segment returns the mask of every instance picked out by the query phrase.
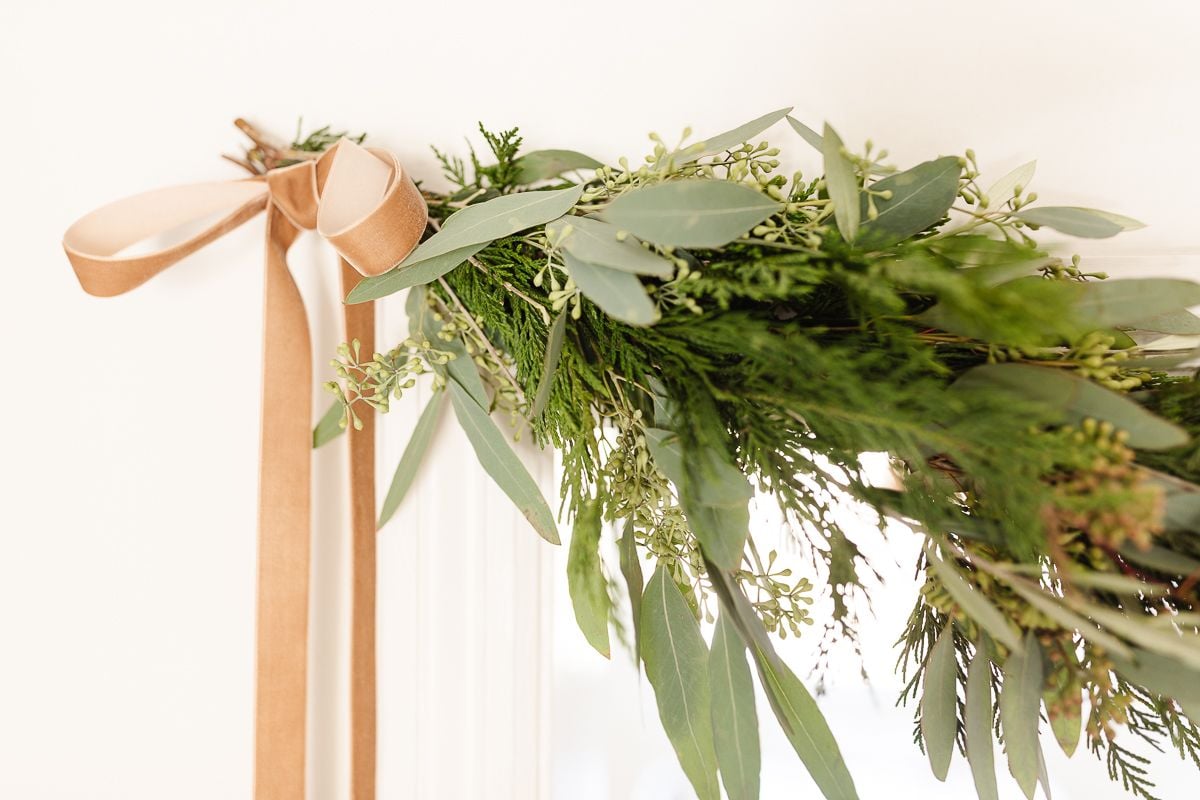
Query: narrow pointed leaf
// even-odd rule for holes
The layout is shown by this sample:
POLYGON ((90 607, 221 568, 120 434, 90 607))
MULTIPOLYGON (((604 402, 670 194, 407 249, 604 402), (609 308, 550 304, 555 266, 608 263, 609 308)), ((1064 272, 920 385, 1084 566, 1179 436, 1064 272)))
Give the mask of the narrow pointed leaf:
POLYGON ((700 542, 705 556, 721 568, 732 570, 737 569, 741 562, 749 527, 748 503, 754 492, 743 474, 725 452, 712 447, 703 447, 695 452, 684 453, 678 438, 673 433, 659 429, 646 429, 647 443, 657 467, 676 487, 681 505, 691 528, 700 542))
POLYGON ((1009 769, 1024 794, 1032 800, 1039 773, 1039 743, 1038 738, 1039 716, 1043 677, 1042 651, 1036 637, 1031 631, 1027 634, 1023 651, 1010 655, 1004 666, 1004 680, 999 702, 1002 728, 1009 769))
POLYGON ((995 772, 993 738, 992 733, 993 709, 991 689, 991 663, 982 645, 977 648, 968 670, 966 689, 964 719, 966 742, 966 754, 979 800, 998 800, 998 790, 995 772))
MULTIPOLYGON (((904 240, 932 226, 944 217, 957 195, 961 167, 956 157, 944 157, 920 164, 910 169, 885 178, 871 185, 871 192, 891 192, 890 198, 873 197, 877 215, 874 219, 866 218, 860 228, 860 235, 866 244, 880 246, 904 240)), ((862 217, 866 217, 867 199, 864 195, 860 201, 862 217)))
POLYGON ((1144 227, 1142 223, 1127 217, 1082 207, 1059 207, 1044 206, 1024 209, 1016 214, 1018 218, 1038 226, 1048 227, 1066 234, 1083 238, 1108 238, 1125 231, 1144 227))
POLYGON ((607 590, 607 581, 602 569, 599 548, 602 520, 601 514, 603 506, 600 501, 592 499, 582 504, 577 513, 569 546, 567 567, 568 587, 577 623, 590 645, 606 658, 610 657, 610 648, 608 626, 611 605, 607 590))
POLYGON ((1186 280, 1162 278, 1093 281, 1078 286, 1079 297, 1075 304, 1075 310, 1083 321, 1097 329, 1118 326, 1137 326, 1138 320, 1152 320, 1160 315, 1175 314, 1174 321, 1182 324, 1186 319, 1186 307, 1200 305, 1200 283, 1186 280))
POLYGON ((444 403, 443 393, 439 391, 430 398, 418 419, 408 443, 397 466, 381 509, 377 527, 381 528, 388 522, 400 505, 416 477, 420 464, 423 460, 435 433, 444 403))
POLYGON ((689 147, 675 159, 677 164, 685 164, 703 157, 731 149, 749 141, 788 115, 793 107, 787 107, 770 112, 751 121, 689 147))
POLYGON ((619 544, 619 561, 621 572, 626 584, 629 599, 634 637, 634 660, 640 664, 642 647, 641 612, 645 580, 639 556, 634 526, 632 520, 627 520, 619 544))
POLYGON ((408 288, 429 283, 443 276, 469 259, 485 247, 490 242, 482 242, 449 251, 409 266, 407 261, 383 274, 363 279, 350 291, 345 301, 348 305, 379 299, 408 288))
POLYGON ((664 566, 659 565, 647 585, 642 607, 643 657, 648 679, 654 689, 662 725, 674 748, 682 768, 700 800, 719 800, 718 771, 711 720, 711 697, 708 673, 708 652, 695 617, 664 566))
POLYGON ((754 654, 760 677, 760 682, 785 733, 826 800, 857 800, 858 795, 837 743, 821 711, 804 685, 782 661, 757 649, 754 654))
POLYGON ((797 133, 811 146, 819 152, 823 152, 824 144, 821 135, 811 128, 802 122, 789 115, 787 120, 792 128, 797 133))
MULTIPOLYGON (((1072 706, 1065 712, 1050 714, 1049 710, 1051 703, 1060 699, 1057 693, 1048 688, 1044 694, 1043 699, 1046 705, 1051 729, 1063 753, 1069 758, 1074 754, 1080 740, 1082 722, 1082 718, 1077 706, 1072 706)), ((1079 694, 1083 691, 1077 687, 1073 691, 1079 694)))
POLYGON ((940 781, 945 781, 952 758, 957 728, 956 664, 952 623, 948 623, 930 650, 924 674, 923 690, 921 702, 921 731, 933 774, 940 781))
POLYGON ((1174 424, 1156 416, 1129 398, 1065 371, 1024 364, 1007 363, 982 365, 969 370, 953 385, 957 389, 983 389, 1009 392, 1040 403, 1064 420, 1077 421, 1090 417, 1111 422, 1115 427, 1128 433, 1128 444, 1135 448, 1153 450, 1170 448, 1186 443, 1189 439, 1187 432, 1174 424))
POLYGON ((508 442, 487 413, 465 388, 451 380, 447 385, 456 415, 483 468, 531 523, 540 536, 555 545, 560 542, 552 512, 536 483, 525 468, 508 442))
POLYGON ((1175 700, 1194 722, 1200 723, 1200 670, 1189 669, 1173 658, 1144 650, 1135 650, 1131 658, 1111 657, 1117 671, 1129 680, 1141 685, 1155 693, 1175 700))
POLYGON ((612 318, 633 326, 645 327, 654 324, 661 316, 638 277, 633 274, 579 260, 568 251, 562 254, 568 273, 585 296, 612 318))
POLYGON ((1128 325, 1132 328, 1138 330, 1177 335, 1200 335, 1200 316, 1185 310, 1179 310, 1159 314, 1146 319, 1141 319, 1128 325))
POLYGON ((1038 748, 1038 782, 1042 787, 1046 800, 1053 800, 1046 762, 1043 750, 1039 741, 1038 748))
POLYGON ((487 409, 489 405, 487 392, 474 362, 460 339, 456 338, 446 341, 438 337, 442 327, 424 300, 427 296, 425 287, 413 287, 406 304, 406 311, 409 317, 410 334, 416 337, 423 337, 440 350, 452 353, 454 357, 444 365, 434 365, 434 371, 448 378, 465 390, 481 408, 487 409))
POLYGON ((999 612, 983 594, 975 590, 954 567, 944 561, 931 550, 928 554, 929 563, 955 601, 970 618, 978 624, 992 637, 1014 651, 1020 650, 1022 646, 1019 633, 1010 620, 999 612))
POLYGON ((552 324, 548 337, 546 350, 543 361, 543 365, 535 396, 530 408, 530 419, 537 419, 541 417, 549 400, 558 364, 560 359, 565 337, 565 333, 568 310, 564 308, 552 324))
POLYGON ((694 179, 665 182, 631 190, 620 195, 602 213, 606 221, 643 239, 664 246, 713 248, 722 246, 738 238, 779 210, 782 206, 764 193, 743 184, 727 181, 694 179))
POLYGON ((1166 504, 1164 523, 1169 530, 1200 532, 1200 493, 1181 493, 1168 496, 1166 504))
POLYGON ((746 659, 746 646, 723 611, 718 617, 709 658, 709 672, 712 695, 712 718, 715 746, 722 782, 729 800, 757 800, 759 793, 761 758, 758 725, 752 676, 746 659))
POLYGON ((576 151, 559 149, 547 149, 528 152, 519 158, 517 164, 519 171, 518 182, 526 185, 553 178, 569 171, 588 169, 594 170, 602 166, 601 162, 585 154, 576 151))
POLYGON ((619 237, 621 230, 615 226, 598 219, 573 215, 567 215, 545 226, 549 239, 580 260, 621 271, 664 278, 672 277, 675 267, 671 261, 641 246, 636 237, 626 236, 623 242, 619 237))
POLYGON ((997 209, 1013 198, 1015 190, 1019 187, 1023 189, 1028 188, 1034 176, 1036 169, 1036 161, 1031 161, 1013 170, 995 182, 986 190, 985 197, 988 203, 981 203, 981 207, 987 209, 997 209))
POLYGON ((858 232, 860 216, 859 186, 853 165, 846 154, 844 145, 840 137, 832 127, 826 123, 822 140, 826 187, 834 208, 835 220, 839 231, 847 242, 853 242, 858 232))
POLYGON ((340 425, 344 412, 342 403, 335 400, 323 415, 313 430, 313 449, 320 447, 344 433, 345 429, 340 425))

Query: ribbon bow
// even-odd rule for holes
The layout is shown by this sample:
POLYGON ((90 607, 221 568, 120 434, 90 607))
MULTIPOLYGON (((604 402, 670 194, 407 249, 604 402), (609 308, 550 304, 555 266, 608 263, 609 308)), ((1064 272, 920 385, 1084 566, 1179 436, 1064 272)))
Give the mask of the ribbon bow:
MULTIPOLYGON (((74 223, 64 235, 64 249, 84 290, 99 297, 125 293, 265 210, 266 229, 264 351, 259 498, 255 769, 256 800, 296 800, 305 796, 305 723, 310 541, 310 465, 312 441, 312 353, 304 305, 285 258, 300 229, 316 229, 340 254, 343 296, 363 276, 379 275, 399 263, 418 243, 427 225, 427 205, 393 153, 342 140, 319 158, 271 171, 263 178, 168 187, 125 198, 95 210, 74 223), (120 255, 130 245, 221 213, 225 215, 202 231, 172 246, 143 255, 120 255)), ((375 566, 374 431, 372 416, 366 413, 361 430, 349 433, 353 552, 351 723, 352 796, 357 800, 372 800, 375 795, 375 566)), ((371 303, 344 306, 346 339, 358 339, 367 352, 374 352, 374 310, 371 303)))

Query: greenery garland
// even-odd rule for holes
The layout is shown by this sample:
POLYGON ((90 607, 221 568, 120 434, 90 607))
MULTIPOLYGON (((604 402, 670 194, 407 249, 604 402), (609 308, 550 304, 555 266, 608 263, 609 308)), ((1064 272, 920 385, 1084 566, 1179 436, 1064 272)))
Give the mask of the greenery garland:
MULTIPOLYGON (((555 516, 491 419, 499 411, 563 458, 562 511, 572 523, 568 577, 575 614, 586 639, 605 656, 628 607, 633 649, 655 691, 664 728, 699 798, 743 798, 758 797, 759 746, 751 666, 789 740, 827 798, 858 796, 837 745, 809 692, 776 653, 771 636, 800 635, 816 584, 833 600, 824 635, 853 642, 869 564, 831 512, 847 496, 922 534, 924 588, 898 643, 917 722, 915 737, 941 780, 956 749, 968 759, 980 799, 998 796, 992 738, 1001 739, 1011 775, 1030 799, 1046 773, 1038 736, 1042 713, 1068 756, 1082 739, 1133 796, 1154 797, 1146 760, 1128 740, 1171 748, 1200 765, 1200 386, 1182 367, 1195 358, 1200 284, 1164 279, 1110 280, 1040 249, 1031 235, 1041 226, 1079 237, 1105 238, 1140 225, 1127 217, 1088 209, 1035 206, 1032 163, 984 185, 972 151, 897 171, 871 146, 851 152, 829 125, 818 135, 783 109, 698 143, 670 145, 652 133, 653 151, 640 164, 607 165, 567 149, 521 153, 518 132, 481 130, 489 153, 461 159, 435 150, 453 190, 425 193, 431 212, 429 236, 397 269, 356 286, 346 301, 359 303, 407 289, 411 336, 386 352, 366 354, 353 342, 338 351, 335 405, 315 432, 318 445, 357 420, 359 403, 382 411, 427 372, 437 389, 402 458, 380 516, 385 524, 410 486, 446 396, 486 469, 546 539, 557 543, 555 516), (813 567, 799 579, 761 554, 749 532, 748 503, 757 491, 774 500, 813 567), (779 149, 755 139, 783 120, 823 156, 823 176, 779 175, 779 149), (890 454, 895 486, 872 486, 859 458, 870 451, 890 454), (615 536, 620 563, 602 564, 600 541, 615 536), (708 644, 701 623, 716 623, 708 644)), ((319 151, 337 139, 324 128, 292 148, 319 151)), ((282 163, 255 147, 246 160, 260 171, 282 163)))

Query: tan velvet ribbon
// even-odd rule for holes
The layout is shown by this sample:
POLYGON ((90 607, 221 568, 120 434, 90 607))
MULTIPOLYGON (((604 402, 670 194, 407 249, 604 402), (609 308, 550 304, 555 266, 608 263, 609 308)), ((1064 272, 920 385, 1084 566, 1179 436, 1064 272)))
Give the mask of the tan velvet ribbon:
MULTIPOLYGON (((99 297, 124 293, 266 210, 265 308, 259 516, 255 766, 255 800, 298 800, 305 796, 305 729, 310 540, 310 468, 312 437, 312 357, 308 324, 303 302, 286 261, 287 252, 301 229, 316 229, 340 254, 343 294, 364 276, 379 275, 399 263, 417 244, 427 224, 427 208, 418 190, 393 154, 344 140, 317 159, 274 170, 263 178, 168 187, 123 199, 95 210, 74 223, 64 235, 64 248, 84 290, 99 297), (179 243, 142 255, 121 255, 130 245, 218 215, 219 219, 179 243)), ((373 800, 375 793, 375 569, 374 424, 371 414, 362 412, 363 428, 349 435, 352 529, 351 783, 354 800, 373 800)), ((374 312, 372 304, 344 306, 346 339, 359 339, 365 352, 374 353, 374 312)))

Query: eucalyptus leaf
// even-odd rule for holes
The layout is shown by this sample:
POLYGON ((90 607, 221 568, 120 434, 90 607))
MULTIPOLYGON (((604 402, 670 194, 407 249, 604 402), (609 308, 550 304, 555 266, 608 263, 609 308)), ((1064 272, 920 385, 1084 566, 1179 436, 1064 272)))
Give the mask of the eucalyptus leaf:
MULTIPOLYGON (((1188 557, 1158 545, 1153 546, 1144 550, 1132 544, 1127 544, 1118 549, 1124 559, 1133 563, 1171 575, 1200 573, 1200 561, 1188 557)), ((1170 509, 1170 500, 1168 500, 1168 514, 1170 509)))
POLYGON ((1155 693, 1175 700, 1192 720, 1200 725, 1200 670, 1188 668, 1175 659, 1145 650, 1135 650, 1131 658, 1110 657, 1117 671, 1130 680, 1145 687, 1155 693))
POLYGON ((715 746, 722 782, 729 800, 755 800, 759 797, 761 757, 757 714, 755 704, 753 680, 746 658, 746 645, 723 611, 718 617, 709 658, 709 675, 712 694, 712 720, 715 746))
POLYGON ((568 587, 577 623, 590 645, 606 658, 611 657, 608 627, 611 604, 607 589, 607 581, 602 569, 599 551, 603 505, 598 499, 591 499, 580 505, 573 528, 568 553, 567 569, 568 587))
POLYGON ((1124 642, 1102 629, 1098 628, 1096 624, 1061 604, 1057 599, 1049 596, 1039 588, 1033 587, 1022 581, 1013 579, 1007 581, 1011 588, 1031 605, 1052 620, 1066 628, 1078 630, 1083 637, 1104 648, 1111 653, 1130 654, 1130 649, 1124 642))
POLYGON ((1036 169, 1036 161, 1031 161, 1016 168, 992 184, 986 191, 984 197, 980 200, 987 199, 986 203, 980 202, 981 207, 985 209, 994 209, 1000 207, 1013 198, 1017 187, 1024 189, 1028 188, 1034 176, 1036 169))
POLYGON ((684 179, 655 184, 630 190, 617 197, 603 212, 604 220, 645 240, 664 246, 713 248, 722 246, 736 239, 781 209, 781 205, 763 193, 743 184, 723 180, 684 179))
POLYGON ((444 365, 436 365, 432 368, 439 374, 445 376, 465 390, 482 409, 489 409, 489 402, 487 392, 474 361, 467 352, 463 342, 456 337, 447 341, 440 338, 439 333, 442 327, 423 298, 427 296, 423 287, 414 287, 407 306, 410 323, 410 332, 415 336, 421 336, 435 345, 437 349, 451 353, 453 357, 444 365))
POLYGON ((945 781, 953 754, 957 728, 956 658, 953 643, 953 623, 947 623, 929 653, 924 673, 920 723, 922 736, 933 773, 939 781, 945 781))
POLYGON ((981 642, 977 647, 968 669, 964 711, 964 721, 966 745, 966 754, 979 800, 999 800, 995 770, 992 728, 993 712, 991 679, 992 675, 991 662, 981 642))
POLYGON ((554 321, 549 332, 546 351, 544 355, 542 371, 539 379, 535 396, 530 408, 529 419, 539 419, 544 411, 549 400, 554 379, 564 343, 568 310, 564 307, 554 321))
POLYGON ((822 151, 824 162, 826 188, 833 206, 837 228, 847 242, 853 242, 857 236, 860 220, 859 184, 853 165, 847 155, 845 147, 840 137, 830 125, 825 124, 822 140, 822 151))
POLYGON ((665 477, 674 484, 677 488, 682 485, 684 479, 683 460, 682 450, 678 438, 674 432, 659 428, 646 428, 645 433, 648 448, 655 464, 665 477))
POLYGON ((1165 630, 1147 625, 1141 620, 1130 614, 1088 603, 1086 608, 1081 608, 1083 601, 1077 601, 1080 605, 1075 608, 1125 639, 1147 650, 1172 658, 1194 670, 1200 670, 1200 638, 1193 634, 1181 636, 1172 630, 1165 630))
POLYGON ((408 269, 420 263, 474 245, 484 244, 554 220, 569 211, 579 199, 583 190, 582 185, 556 190, 533 191, 504 195, 463 208, 446 219, 438 232, 418 246, 396 269, 408 269))
POLYGON ((1130 327, 1136 330, 1178 335, 1200 335, 1200 317, 1186 310, 1177 310, 1163 313, 1145 319, 1141 319, 1129 324, 1130 327))
POLYGON ((690 526, 706 555, 719 566, 729 570, 737 569, 741 564, 749 529, 749 501, 753 496, 753 489, 742 472, 722 448, 703 446, 696 450, 685 449, 683 463, 683 483, 677 486, 680 491, 680 502, 690 526))
POLYGON ((789 115, 785 117, 795 132, 799 134, 806 142, 819 152, 824 152, 824 143, 820 134, 802 122, 789 115))
POLYGON ((954 566, 944 561, 931 550, 927 554, 929 564, 951 596, 967 615, 992 637, 1013 651, 1019 651, 1022 646, 1019 633, 1010 620, 998 611, 992 603, 980 592, 974 589, 954 566))
POLYGON ((620 228, 598 219, 572 215, 567 215, 548 224, 546 229, 549 239, 579 260, 625 272, 669 279, 674 274, 675 266, 671 261, 641 246, 636 238, 627 235, 622 242, 620 228))
POLYGON ((398 463, 381 509, 377 527, 381 528, 388 522, 400 505, 416 477, 418 469, 432 441, 444 404, 443 391, 438 391, 430 398, 418 419, 412 434, 398 463))
POLYGON ((489 416, 468 391, 454 380, 447 384, 456 415, 483 468, 531 523, 540 536, 553 544, 560 544, 553 513, 535 482, 519 459, 507 440, 489 416))
POLYGON ((602 166, 601 162, 585 154, 573 150, 555 149, 547 149, 528 152, 517 160, 517 166, 519 170, 518 182, 526 185, 557 177, 565 172, 586 169, 594 170, 602 166))
POLYGON ((633 520, 629 519, 625 524, 619 544, 619 565, 626 584, 630 607, 634 638, 634 660, 640 663, 642 646, 641 611, 645 581, 638 551, 638 547, 633 520))
POLYGON ((1051 228, 1065 234, 1083 238, 1108 238, 1125 231, 1144 227, 1140 222, 1123 216, 1087 208, 1042 206, 1020 210, 1015 216, 1024 221, 1038 226, 1051 228))
POLYGON ((945 216, 957 195, 961 167, 957 157, 942 157, 919 165, 876 182, 870 186, 871 193, 890 192, 890 197, 873 196, 873 200, 877 215, 872 220, 867 213, 868 202, 865 194, 860 200, 860 214, 867 219, 861 225, 860 236, 866 244, 880 246, 902 241, 932 226, 945 216))
MULTIPOLYGON (((1045 689, 1043 696, 1051 729, 1062 751, 1068 758, 1072 757, 1080 741, 1082 721, 1080 706, 1071 705, 1066 707, 1066 711, 1060 710, 1055 713, 1050 712, 1051 704, 1055 702, 1061 702, 1059 695, 1050 689, 1045 689)), ((1070 691, 1082 701, 1082 690, 1079 686, 1073 687, 1062 687, 1062 691, 1070 691)))
POLYGON ((1001 723, 1010 771, 1024 794, 1032 800, 1039 774, 1039 758, 1038 727, 1043 678, 1042 650, 1033 631, 1026 635, 1023 651, 1009 656, 1004 666, 1004 680, 999 701, 1001 723))
POLYGON ((716 154, 740 146, 778 122, 790 113, 792 106, 773 111, 718 135, 688 147, 675 159, 677 164, 686 164, 709 155, 716 154))
POLYGON ((643 658, 648 679, 654 689, 661 722, 682 767, 700 800, 719 800, 718 767, 713 736, 710 684, 708 670, 708 652, 696 619, 665 566, 659 565, 646 587, 642 606, 643 658))
POLYGON ((313 442, 312 447, 316 449, 326 444, 345 432, 345 428, 340 424, 344 414, 343 403, 335 400, 322 416, 313 430, 313 442))
MULTIPOLYGON (((1093 281, 1077 285, 1079 297, 1074 305, 1082 320, 1098 329, 1119 326, 1136 326, 1138 322, 1174 312, 1182 314, 1182 309, 1200 304, 1200 283, 1185 280, 1162 278, 1133 279, 1093 281)), ((1177 323, 1184 320, 1181 316, 1176 318, 1177 323)))
POLYGON ((450 251, 416 263, 410 266, 405 262, 383 274, 363 279, 349 292, 345 300, 348 305, 379 299, 408 288, 432 282, 464 263, 485 247, 490 242, 481 242, 450 251))
POLYGON ((1129 398, 1062 370, 1017 363, 980 365, 969 370, 952 385, 958 390, 977 389, 1009 392, 1044 405, 1049 411, 1058 413, 1062 420, 1079 421, 1089 417, 1111 422, 1116 428, 1127 432, 1129 446, 1149 450, 1167 449, 1186 443, 1189 439, 1187 432, 1174 424, 1156 416, 1129 398))
POLYGON ((580 260, 567 251, 562 254, 567 271, 585 297, 593 302, 610 317, 633 326, 644 327, 654 324, 660 317, 658 310, 646 291, 639 278, 633 274, 580 260))
POLYGON ((756 647, 754 654, 760 677, 760 682, 786 735, 826 800, 857 800, 858 795, 837 743, 821 711, 804 685, 781 660, 756 647))
POLYGON ((1164 523, 1169 530, 1187 531, 1200 533, 1200 493, 1178 493, 1168 496, 1166 503, 1164 523))

